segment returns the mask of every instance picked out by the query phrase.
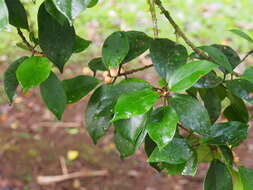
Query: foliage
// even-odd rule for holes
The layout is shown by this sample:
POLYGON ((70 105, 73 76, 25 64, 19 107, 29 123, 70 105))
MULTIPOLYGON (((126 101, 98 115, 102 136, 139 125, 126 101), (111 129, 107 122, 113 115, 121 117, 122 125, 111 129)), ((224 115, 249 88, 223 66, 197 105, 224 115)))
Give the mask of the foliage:
MULTIPOLYGON (((0 0, 0 29, 5 29, 8 23, 16 27, 26 49, 32 52, 31 57, 22 57, 9 66, 4 75, 4 85, 6 93, 11 103, 19 85, 24 93, 30 89, 39 86, 42 99, 50 111, 60 120, 67 105, 77 102, 94 90, 87 106, 85 116, 87 130, 95 143, 106 134, 111 125, 115 127, 114 141, 118 150, 123 158, 130 156, 144 143, 149 164, 159 171, 165 171, 171 175, 178 174, 195 176, 199 162, 211 162, 204 184, 204 190, 238 189, 249 190, 251 187, 253 170, 238 165, 234 162, 232 149, 240 144, 247 138, 249 117, 244 101, 252 104, 253 83, 252 67, 248 68, 243 74, 236 73, 234 69, 243 62, 252 52, 251 50, 242 60, 231 47, 217 44, 196 47, 176 23, 159 0, 152 1, 161 11, 175 30, 176 35, 182 38, 194 52, 189 52, 183 45, 166 38, 151 37, 141 31, 117 31, 111 34, 105 41, 102 48, 102 54, 100 58, 95 58, 89 62, 90 69, 94 72, 94 76, 78 76, 70 79, 60 80, 57 75, 55 67, 63 74, 65 65, 73 54, 86 50, 91 42, 82 38, 76 34, 73 23, 78 15, 87 9, 100 3, 96 0, 87 0, 70 3, 70 0, 45 0, 40 6, 38 13, 38 38, 30 29, 25 10, 20 0, 0 0), (153 66, 161 79, 158 86, 153 86, 146 81, 135 78, 128 78, 130 74, 147 69, 153 66), (140 68, 128 71, 123 71, 122 67, 141 55, 148 50, 153 64, 140 68), (98 79, 97 72, 103 71, 105 75, 104 82, 98 79), (223 108, 223 101, 229 101, 229 105, 223 108), (27 40, 23 32, 30 35, 30 41, 27 40), (159 103, 159 99, 163 100, 163 104, 159 103), (220 119, 223 115, 226 119, 220 119)), ((234 28, 233 33, 252 43, 252 37, 241 31, 234 28)), ((152 15, 155 20, 154 8, 152 8, 152 15)), ((154 28, 156 35, 158 30, 154 28)))

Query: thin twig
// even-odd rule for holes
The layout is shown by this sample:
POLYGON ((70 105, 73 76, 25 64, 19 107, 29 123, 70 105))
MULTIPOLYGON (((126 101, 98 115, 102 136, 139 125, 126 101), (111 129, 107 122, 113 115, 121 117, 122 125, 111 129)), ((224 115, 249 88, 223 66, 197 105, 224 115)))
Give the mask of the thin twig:
POLYGON ((152 64, 139 68, 127 71, 123 73, 121 73, 117 76, 124 76, 135 73, 136 72, 142 71, 149 68, 153 67, 153 64, 152 64))
POLYGON ((249 51, 241 61, 241 63, 245 61, 252 53, 253 55, 253 50, 249 51))
POLYGON ((155 7, 155 3, 154 1, 156 0, 147 0, 148 2, 151 15, 152 19, 153 25, 154 38, 158 38, 159 33, 158 30, 157 18, 156 13, 155 7))

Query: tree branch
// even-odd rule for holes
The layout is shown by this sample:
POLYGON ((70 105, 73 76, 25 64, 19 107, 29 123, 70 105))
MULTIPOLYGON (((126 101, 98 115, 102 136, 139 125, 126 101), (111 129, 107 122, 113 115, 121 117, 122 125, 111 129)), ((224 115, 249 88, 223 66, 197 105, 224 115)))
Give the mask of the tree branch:
POLYGON ((136 72, 142 71, 149 68, 153 67, 153 64, 152 64, 139 68, 127 71, 123 73, 118 74, 117 77, 120 76, 124 76, 135 73, 136 72))

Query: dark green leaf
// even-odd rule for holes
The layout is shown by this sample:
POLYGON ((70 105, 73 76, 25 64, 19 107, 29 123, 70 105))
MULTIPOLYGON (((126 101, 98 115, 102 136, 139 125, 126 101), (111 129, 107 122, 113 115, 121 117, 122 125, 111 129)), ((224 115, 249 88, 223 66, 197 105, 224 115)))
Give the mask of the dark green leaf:
POLYGON ((240 79, 234 79, 236 80, 232 80, 226 81, 226 87, 235 95, 243 99, 252 104, 253 104, 253 83, 250 82, 246 80, 240 79))
POLYGON ((34 56, 24 60, 20 66, 18 68, 16 72, 16 75, 19 82, 21 84, 25 91, 31 88, 40 84, 47 79, 50 74, 51 70, 51 65, 48 59, 44 57, 34 56))
POLYGON ((16 72, 21 63, 26 59, 28 58, 26 57, 21 57, 13 63, 8 67, 4 74, 4 78, 3 83, 4 81, 4 87, 5 93, 6 93, 10 103, 12 103, 13 99, 14 95, 15 96, 18 85, 19 84, 17 79, 16 76, 16 72))
POLYGON ((24 8, 22 4, 19 0, 5 0, 8 9, 9 15, 9 23, 14 26, 18 28, 21 28, 29 30, 28 22, 26 13, 24 8))
POLYGON ((149 49, 152 38, 151 38, 144 33, 143 32, 135 31, 127 31, 125 33, 128 38, 129 44, 129 48, 130 48, 128 53, 124 60, 124 62, 128 62, 134 59, 142 54, 148 49, 149 49))
POLYGON ((251 66, 249 67, 247 67, 245 71, 241 77, 243 79, 247 80, 252 83, 253 83, 253 67, 251 66))
POLYGON ((93 7, 97 4, 99 0, 90 0, 89 4, 86 6, 89 8, 93 7))
POLYGON ((0 0, 0 31, 5 28, 8 23, 9 23, 9 19, 8 10, 4 0, 0 0))
POLYGON ((75 43, 73 52, 75 53, 79 53, 87 49, 91 43, 91 41, 87 40, 84 39, 76 35, 75 43))
POLYGON ((187 62, 188 55, 187 51, 185 47, 170 40, 166 39, 157 39, 152 41, 150 51, 152 61, 156 70, 160 76, 168 81, 170 81, 169 80, 176 69, 183 65, 187 62))
POLYGON ((196 84, 194 84, 194 87, 197 88, 212 88, 216 87, 220 84, 222 83, 222 79, 221 78, 217 76, 215 72, 211 72, 206 75, 200 78, 196 84))
POLYGON ((243 184, 244 190, 252 190, 253 184, 253 170, 251 169, 245 168, 244 166, 240 166, 239 169, 240 176, 243 184))
POLYGON ((186 127, 199 134, 204 136, 208 136, 210 132, 210 129, 211 125, 207 110, 205 108, 198 100, 188 95, 175 95, 174 97, 170 99, 170 102, 172 106, 175 110, 180 119, 180 122, 186 127))
POLYGON ((75 32, 73 27, 69 25, 70 24, 66 22, 62 25, 45 10, 45 7, 43 3, 39 9, 38 16, 39 38, 39 42, 40 46, 44 53, 59 69, 62 73, 65 64, 71 56, 74 48, 75 40, 75 32))
POLYGON ((169 82, 169 87, 171 91, 176 92, 185 90, 193 86, 200 78, 208 73, 218 66, 211 62, 203 60, 199 61, 194 61, 190 63, 184 65, 177 69, 173 74, 169 82))
POLYGON ((188 161, 187 161, 183 171, 182 170, 182 175, 191 176, 195 176, 197 171, 198 161, 197 153, 194 150, 192 156, 188 161))
POLYGON ((210 144, 222 145, 226 145, 228 144, 234 146, 235 146, 239 145, 242 141, 246 139, 248 134, 248 126, 247 124, 235 121, 230 121, 232 122, 222 123, 215 123, 211 128, 211 134, 207 141, 210 144))
POLYGON ((91 60, 88 64, 89 68, 94 72, 96 72, 98 70, 102 71, 106 71, 107 69, 104 64, 101 57, 97 58, 95 58, 91 60))
POLYGON ((105 65, 108 69, 114 68, 119 66, 121 64, 128 54, 130 48, 129 45, 128 38, 125 32, 115 32, 109 36, 105 41, 103 45, 102 54, 102 58, 105 65))
POLYGON ((232 178, 228 170, 224 164, 218 160, 214 160, 210 166, 210 167, 207 173, 204 184, 204 190, 231 190, 233 189, 232 178))
POLYGON ((115 112, 113 119, 112 120, 112 121, 116 121, 122 119, 127 119, 133 116, 143 114, 150 110, 159 98, 160 96, 157 92, 152 89, 145 89, 143 90, 142 90, 126 94, 124 94, 120 96, 115 107, 114 113, 115 112))
POLYGON ((179 119, 174 109, 170 107, 160 107, 155 110, 151 113, 151 117, 147 125, 147 130, 151 138, 155 141, 158 146, 158 147, 161 151, 173 138, 175 134, 177 126, 177 121, 178 123, 179 119))
POLYGON ((66 17, 60 12, 58 10, 52 1, 53 0, 45 0, 44 3, 46 11, 53 17, 55 18, 53 19, 56 19, 58 23, 61 23, 59 24, 64 25, 67 21, 66 17))
POLYGON ((65 109, 67 103, 67 99, 63 86, 61 82, 54 73, 51 73, 47 80, 43 82, 40 86, 40 90, 41 96, 44 102, 50 111, 53 112, 56 117, 60 120, 65 109))
POLYGON ((67 103, 72 104, 70 103, 74 103, 78 101, 85 96, 98 85, 99 81, 95 78, 90 76, 77 76, 77 77, 63 81, 63 86, 65 90, 67 97, 67 103))
POLYGON ((253 40, 249 35, 242 31, 238 29, 234 29, 230 30, 230 31, 235 34, 248 41, 253 43, 253 40))
POLYGON ((147 132, 146 132, 145 128, 148 117, 148 113, 145 114, 136 116, 135 116, 129 119, 123 120, 118 121, 114 123, 115 127, 116 127, 115 132, 115 136, 114 140, 117 148, 121 155, 121 157, 126 157, 132 155, 139 146, 144 139, 147 132))
POLYGON ((164 162, 172 164, 181 164, 187 162, 192 156, 193 152, 186 140, 179 138, 174 138, 163 150, 159 150, 157 146, 150 156, 148 160, 148 162, 164 162))
POLYGON ((231 149, 227 146, 219 146, 219 148, 220 150, 225 163, 226 163, 226 165, 231 167, 233 166, 233 162, 234 158, 233 157, 233 153, 231 149))

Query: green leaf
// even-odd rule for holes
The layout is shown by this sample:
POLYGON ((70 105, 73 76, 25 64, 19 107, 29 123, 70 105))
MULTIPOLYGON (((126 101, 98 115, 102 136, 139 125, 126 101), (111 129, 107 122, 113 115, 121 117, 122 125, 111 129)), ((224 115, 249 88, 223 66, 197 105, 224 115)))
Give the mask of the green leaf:
POLYGON ((51 73, 47 80, 43 82, 40 86, 40 90, 41 96, 44 102, 50 111, 60 120, 65 109, 67 103, 67 99, 62 83, 57 77, 54 73, 51 72, 51 73))
POLYGON ((64 25, 62 25, 46 11, 45 6, 46 5, 42 4, 39 10, 38 15, 39 38, 39 44, 44 53, 54 64, 54 65, 58 67, 61 72, 63 72, 64 64, 68 61, 72 54, 74 48, 75 40, 75 32, 74 28, 70 26, 67 22, 64 22, 64 25))
POLYGON ((225 165, 232 167, 233 165, 233 159, 234 161, 232 150, 227 146, 226 146, 222 145, 224 146, 219 146, 219 149, 221 153, 225 163, 227 164, 225 165))
POLYGON ((247 80, 252 83, 253 83, 253 68, 251 65, 249 68, 248 66, 241 77, 241 79, 247 80))
POLYGON ((236 121, 230 121, 232 122, 220 123, 215 123, 211 128, 211 133, 210 137, 205 141, 210 144, 221 145, 226 145, 228 144, 234 146, 238 146, 241 142, 247 138, 248 132, 248 126, 247 124, 236 121))
POLYGON ((77 77, 63 81, 63 85, 65 92, 67 96, 67 103, 70 104, 74 103, 78 101, 85 96, 97 86, 99 82, 96 78, 89 76, 77 76, 77 77))
POLYGON ((161 167, 162 169, 166 169, 167 170, 167 174, 169 175, 173 175, 180 174, 184 171, 185 167, 185 163, 181 164, 175 164, 161 163, 161 167))
POLYGON ((127 31, 125 33, 128 39, 129 43, 129 51, 127 55, 124 60, 125 63, 130 61, 134 59, 142 54, 147 50, 149 49, 152 38, 151 38, 144 33, 143 32, 135 31, 127 31))
POLYGON ((5 28, 8 23, 9 23, 9 19, 8 10, 6 4, 5 5, 5 0, 0 0, 0 31, 5 28))
POLYGON ((225 69, 230 73, 233 70, 227 57, 223 53, 220 49, 210 46, 202 46, 198 48, 206 52, 215 62, 215 63, 219 65, 225 69))
POLYGON ((53 0, 45 0, 44 3, 46 11, 53 17, 55 18, 53 19, 56 19, 58 23, 61 23, 59 24, 64 25, 65 22, 67 22, 67 20, 65 16, 60 12, 58 10, 52 1, 53 0))
POLYGON ((219 78, 215 72, 211 72, 206 75, 200 78, 196 84, 194 84, 194 87, 197 88, 212 88, 216 87, 222 83, 222 79, 220 77, 219 78))
MULTIPOLYGON (((232 70, 238 66, 241 62, 241 60, 239 56, 236 51, 231 48, 231 47, 223 45, 219 45, 215 44, 211 46, 214 47, 220 50, 227 58, 232 68, 232 70)), ((226 72, 227 71, 221 68, 221 69, 225 74, 226 72)))
POLYGON ((210 167, 207 173, 204 183, 204 190, 233 190, 232 178, 228 170, 224 164, 218 160, 214 160, 210 166, 210 167))
POLYGON ((148 162, 165 162, 171 164, 181 164, 187 162, 192 156, 193 152, 187 141, 184 139, 178 138, 174 138, 163 150, 159 150, 157 146, 150 156, 148 160, 148 162))
POLYGON ((247 108, 245 104, 242 99, 239 98, 235 96, 230 93, 229 92, 228 97, 229 99, 231 104, 224 110, 224 116, 230 121, 239 121, 241 122, 248 123, 249 119, 249 116, 247 108))
POLYGON ((168 81, 170 81, 169 80, 176 69, 183 65, 187 62, 188 55, 187 51, 185 47, 170 40, 166 39, 156 39, 152 41, 150 49, 151 58, 153 63, 156 70, 160 76, 168 81))
POLYGON ((242 31, 238 29, 233 29, 229 31, 235 34, 248 41, 253 43, 253 40, 249 35, 242 31))
POLYGON ((89 4, 87 6, 88 8, 92 8, 93 7, 97 4, 99 0, 90 0, 89 4))
POLYGON ((181 123, 187 128, 203 136, 208 136, 210 132, 210 129, 211 125, 207 110, 205 108, 198 100, 188 95, 175 95, 169 100, 173 108, 174 108, 178 115, 181 123))
POLYGON ((144 139, 147 132, 146 132, 145 128, 148 117, 148 113, 145 113, 145 114, 132 117, 132 118, 124 120, 120 120, 114 123, 115 127, 116 127, 115 132, 115 136, 114 140, 117 148, 123 158, 132 155, 140 145, 141 143, 144 139))
POLYGON ((221 100, 215 89, 211 88, 212 89, 201 89, 199 90, 200 94, 201 97, 204 102, 204 105, 208 112, 210 119, 211 123, 214 123, 220 116, 222 107, 221 106, 221 100))
POLYGON ((200 144, 197 148, 196 150, 198 159, 198 162, 211 162, 213 159, 213 154, 211 149, 210 146, 209 146, 206 144, 200 144))
POLYGON ((81 0, 76 1, 68 0, 52 0, 52 1, 55 5, 58 10, 68 19, 69 23, 72 23, 72 19, 73 20, 82 12, 86 9, 89 4, 90 4, 91 0, 81 0))
POLYGON ((244 166, 240 166, 239 169, 240 176, 243 184, 244 190, 252 190, 253 184, 253 170, 251 169, 245 168, 244 166))
POLYGON ((48 59, 44 57, 34 56, 24 60, 20 66, 18 68, 16 72, 17 79, 24 89, 24 90, 28 90, 28 89, 38 85, 40 84, 47 79, 50 74, 51 70, 51 65, 48 59))
POLYGON ((101 57, 97 58, 95 58, 91 60, 88 64, 89 68, 94 72, 96 72, 98 70, 102 71, 106 71, 107 69, 104 64, 101 57))
POLYGON ((203 60, 200 61, 194 61, 190 63, 186 64, 182 66, 174 72, 169 82, 169 85, 170 91, 176 92, 181 91, 188 89, 194 85, 200 78, 208 73, 218 66, 211 62, 203 60))
POLYGON ((92 96, 91 97, 87 106, 85 116, 86 123, 86 127, 95 144, 101 137, 105 135, 111 124, 110 121, 112 119, 113 115, 113 109, 120 95, 130 92, 137 91, 146 88, 151 88, 151 86, 147 83, 141 80, 137 79, 127 79, 114 86, 112 85, 103 85, 96 89, 92 96))
POLYGON ((128 54, 130 48, 129 45, 128 38, 125 32, 115 32, 109 36, 105 41, 103 45, 102 52, 102 58, 105 65, 108 69, 114 68, 119 66, 121 64, 128 54))
POLYGON ((240 79, 234 79, 236 80, 232 80, 226 81, 226 87, 235 95, 243 99, 252 104, 253 104, 253 96, 252 98, 253 92, 253 83, 250 82, 246 80, 240 79))
POLYGON ((187 161, 183 171, 182 170, 182 175, 189 176, 195 176, 197 172, 198 160, 197 154, 194 150, 192 156, 188 161, 187 161))
POLYGON ((113 122, 122 119, 127 119, 136 115, 144 114, 145 113, 149 111, 159 98, 160 96, 157 92, 152 89, 146 89, 142 90, 126 94, 124 94, 120 96, 115 107, 114 113, 115 112, 114 116, 112 120, 113 122))
POLYGON ((233 180, 233 190, 247 190, 245 189, 244 189, 241 177, 239 172, 232 169, 230 170, 233 180))
POLYGON ((23 5, 22 4, 19 0, 5 0, 8 9, 9 15, 9 23, 14 26, 18 28, 21 28, 29 30, 28 22, 27 17, 27 15, 23 5))
POLYGON ((91 41, 87 40, 84 39, 76 35, 75 43, 73 52, 75 53, 79 53, 87 49, 91 43, 91 41))
POLYGON ((4 81, 4 87, 5 93, 6 93, 10 103, 12 103, 13 99, 14 95, 15 96, 18 85, 19 84, 16 76, 16 72, 21 63, 26 59, 28 58, 26 57, 22 57, 20 58, 10 65, 9 66, 5 72, 4 75, 3 83, 4 81))
POLYGON ((162 150, 173 138, 175 134, 177 126, 177 121, 178 123, 179 119, 174 109, 170 107, 160 107, 155 110, 151 113, 151 117, 147 125, 147 130, 151 138, 155 141, 158 146, 159 150, 162 150))

